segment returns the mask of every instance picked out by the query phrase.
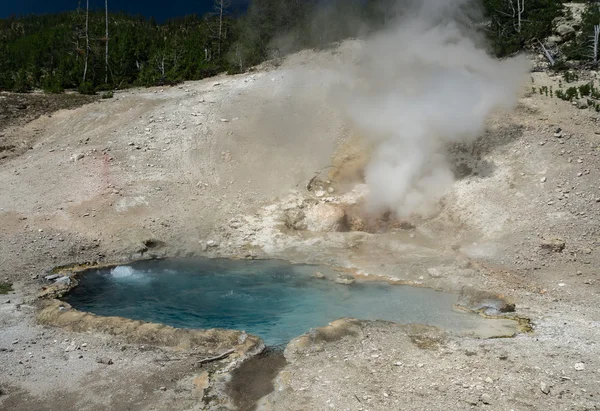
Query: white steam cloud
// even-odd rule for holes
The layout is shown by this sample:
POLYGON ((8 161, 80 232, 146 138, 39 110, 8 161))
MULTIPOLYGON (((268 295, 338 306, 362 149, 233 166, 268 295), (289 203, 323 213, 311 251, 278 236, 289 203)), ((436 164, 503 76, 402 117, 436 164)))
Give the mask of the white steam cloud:
POLYGON ((333 100, 345 115, 373 144, 373 153, 365 172, 371 208, 376 211, 393 210, 402 218, 415 213, 426 215, 433 211, 438 199, 444 195, 454 178, 444 150, 449 143, 472 141, 483 133, 487 116, 496 108, 509 108, 517 102, 517 95, 528 66, 527 61, 521 57, 500 61, 490 55, 479 45, 481 38, 463 22, 468 20, 465 14, 474 11, 469 2, 464 0, 427 0, 419 2, 391 28, 376 34, 361 43, 361 54, 357 64, 343 68, 340 83, 334 88, 333 100))

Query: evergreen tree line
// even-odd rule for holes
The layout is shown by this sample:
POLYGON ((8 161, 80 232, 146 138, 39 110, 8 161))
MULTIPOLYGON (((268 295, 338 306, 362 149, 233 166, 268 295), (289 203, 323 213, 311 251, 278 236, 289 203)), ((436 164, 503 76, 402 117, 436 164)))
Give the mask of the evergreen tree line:
MULTIPOLYGON (((236 15, 230 11, 230 0, 215 0, 214 11, 201 16, 193 15, 169 20, 161 24, 150 18, 119 13, 105 14, 104 10, 87 11, 83 8, 56 14, 15 17, 0 20, 0 89, 22 92, 40 88, 48 92, 61 92, 65 89, 77 89, 84 93, 130 87, 178 83, 185 80, 196 80, 222 72, 241 72, 268 59, 274 59, 302 48, 323 48, 348 37, 359 37, 381 28, 402 14, 403 9, 396 0, 253 0, 244 12, 236 15), (108 19, 108 38, 105 30, 108 19)), ((472 24, 487 34, 491 51, 500 56, 510 55, 551 34, 553 19, 562 14, 562 3, 555 0, 473 0, 483 2, 485 14, 472 24)))

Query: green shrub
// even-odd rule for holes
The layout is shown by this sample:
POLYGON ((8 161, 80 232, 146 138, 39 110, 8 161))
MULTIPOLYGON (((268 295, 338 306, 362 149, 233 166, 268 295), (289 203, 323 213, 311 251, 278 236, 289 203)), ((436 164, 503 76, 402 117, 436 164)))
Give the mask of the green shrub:
POLYGON ((20 93, 25 93, 29 91, 33 88, 30 76, 24 68, 21 68, 17 73, 14 80, 13 87, 13 91, 20 93))
POLYGON ((0 294, 7 294, 12 291, 13 291, 12 286, 12 285, 13 284, 0 282, 0 294))
POLYGON ((592 85, 589 83, 588 83, 578 87, 580 95, 583 97, 586 96, 590 96, 592 91, 592 85))
POLYGON ((578 89, 575 87, 570 87, 566 90, 565 95, 565 100, 571 100, 578 97, 578 89))
POLYGON ((109 99, 114 97, 114 95, 112 89, 101 94, 101 98, 104 99, 109 99))
POLYGON ((46 93, 59 94, 64 92, 64 89, 59 78, 55 76, 47 76, 44 80, 42 86, 43 91, 46 93))
POLYGON ((578 80, 578 75, 569 71, 566 71, 564 74, 564 78, 567 83, 570 83, 578 80))
POLYGON ((108 91, 112 90, 113 87, 111 85, 107 84, 100 84, 95 87, 95 91, 97 92, 108 91))
POLYGON ((88 81, 80 84, 78 88, 78 92, 81 94, 90 95, 94 95, 95 93, 95 89, 92 83, 88 81))

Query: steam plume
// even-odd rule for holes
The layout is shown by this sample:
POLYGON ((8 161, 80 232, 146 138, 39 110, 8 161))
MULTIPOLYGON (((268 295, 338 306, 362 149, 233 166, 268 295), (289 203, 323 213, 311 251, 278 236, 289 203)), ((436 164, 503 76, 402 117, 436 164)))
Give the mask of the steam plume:
POLYGON ((427 0, 417 2, 391 27, 372 36, 363 42, 357 64, 342 69, 342 79, 332 92, 333 100, 349 120, 373 143, 373 153, 365 172, 372 209, 378 211, 391 209, 404 218, 416 212, 425 215, 433 210, 437 200, 442 196, 453 182, 453 175, 445 155, 446 146, 450 143, 472 141, 483 132, 487 116, 496 108, 508 108, 516 103, 517 93, 527 69, 527 61, 521 57, 500 61, 492 57, 480 45, 482 40, 465 22, 469 21, 467 14, 473 12, 472 2, 465 0, 427 0))

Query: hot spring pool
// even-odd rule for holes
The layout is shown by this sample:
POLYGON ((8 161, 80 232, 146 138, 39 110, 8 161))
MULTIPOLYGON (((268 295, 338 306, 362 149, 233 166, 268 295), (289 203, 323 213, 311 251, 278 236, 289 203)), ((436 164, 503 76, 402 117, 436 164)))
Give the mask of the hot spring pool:
POLYGON ((452 309, 458 296, 429 289, 392 285, 382 282, 357 282, 351 285, 336 284, 332 281, 315 279, 311 276, 317 269, 334 278, 336 273, 315 266, 291 264, 279 261, 203 260, 158 260, 139 262, 129 265, 89 271, 82 276, 78 285, 63 299, 76 309, 104 316, 116 316, 165 324, 182 328, 221 328, 242 330, 261 337, 268 346, 285 343, 315 327, 323 326, 334 320, 345 317, 373 320, 379 319, 400 323, 419 323, 439 326, 451 331, 466 332, 475 331, 483 327, 511 328, 512 320, 486 320, 477 315, 468 314, 452 309))

